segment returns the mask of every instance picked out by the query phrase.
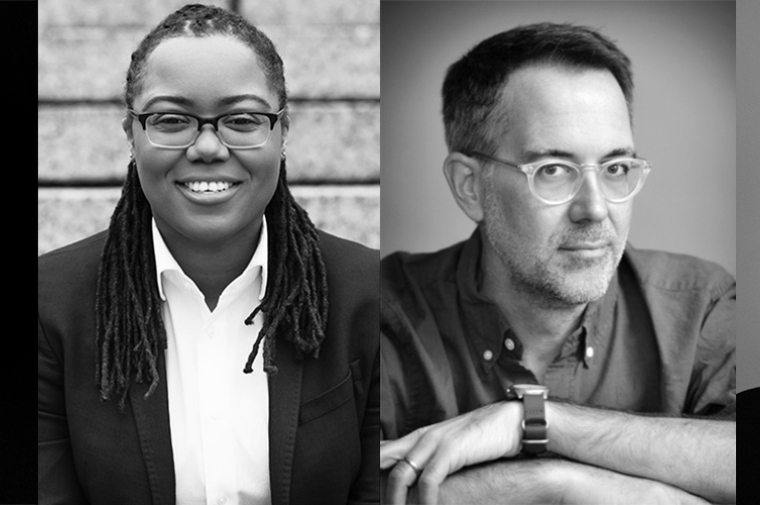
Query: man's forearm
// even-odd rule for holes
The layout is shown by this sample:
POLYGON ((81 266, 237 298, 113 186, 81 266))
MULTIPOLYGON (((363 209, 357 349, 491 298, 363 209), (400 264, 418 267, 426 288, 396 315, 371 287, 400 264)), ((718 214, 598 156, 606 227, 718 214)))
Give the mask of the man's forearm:
MULTIPOLYGON (((608 505, 638 503, 646 503, 651 505, 676 503, 696 505, 707 505, 706 501, 678 489, 659 482, 621 474, 611 471, 561 459, 500 460, 468 467, 448 477, 441 485, 438 504, 442 505, 449 504, 472 504, 517 503, 524 505, 553 503, 560 504, 608 505)), ((406 502, 412 504, 417 503, 417 489, 412 487, 406 502)))
MULTIPOLYGON (((500 460, 468 467, 448 477, 441 486, 438 504, 442 505, 449 504, 484 504, 503 503, 507 496, 510 503, 531 504, 558 503, 562 496, 560 459, 536 459, 534 460, 500 460)), ((418 503, 417 487, 413 486, 407 496, 407 504, 418 503)), ((384 490, 388 472, 383 472, 381 481, 384 490)), ((384 492, 382 503, 389 503, 384 492)))
POLYGON ((517 503, 528 505, 534 504, 561 503, 563 491, 562 481, 564 461, 557 459, 538 459, 534 460, 501 460, 468 467, 448 477, 443 483, 440 489, 440 504, 473 504, 517 503))
POLYGON ((549 426, 549 449, 572 459, 627 474, 665 482, 718 503, 736 502, 736 446, 736 422, 699 419, 650 417, 552 402, 547 402, 549 426))

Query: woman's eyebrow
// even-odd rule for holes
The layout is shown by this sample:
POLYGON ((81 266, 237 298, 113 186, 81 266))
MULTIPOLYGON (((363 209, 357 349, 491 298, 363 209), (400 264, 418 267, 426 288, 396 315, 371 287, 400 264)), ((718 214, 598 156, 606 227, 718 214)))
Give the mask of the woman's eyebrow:
MULTIPOLYGON (((217 106, 227 106, 239 103, 248 100, 254 101, 266 108, 271 109, 270 105, 265 99, 258 95, 254 94, 242 94, 220 98, 217 102, 217 106)), ((193 106, 195 102, 188 98, 176 95, 157 95, 148 100, 143 107, 143 110, 147 110, 153 105, 158 102, 167 102, 178 105, 187 106, 193 106)))
POLYGON ((179 96, 171 95, 158 95, 151 98, 147 101, 143 107, 143 110, 148 110, 151 106, 157 102, 168 102, 173 103, 178 105, 189 106, 193 104, 193 101, 187 98, 179 96))
POLYGON ((267 108, 271 109, 271 106, 265 99, 258 95, 254 94, 240 94, 242 95, 237 95, 225 97, 218 100, 217 104, 221 106, 226 106, 236 104, 244 101, 251 100, 257 102, 263 106, 267 108))

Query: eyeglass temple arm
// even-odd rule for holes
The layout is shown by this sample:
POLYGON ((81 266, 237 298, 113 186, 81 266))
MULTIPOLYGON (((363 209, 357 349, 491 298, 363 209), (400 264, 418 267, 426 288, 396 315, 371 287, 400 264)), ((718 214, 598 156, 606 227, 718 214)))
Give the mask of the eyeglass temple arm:
POLYGON ((486 159, 491 161, 509 166, 518 169, 522 169, 519 165, 484 153, 477 151, 472 151, 468 153, 462 153, 471 157, 478 157, 486 159))

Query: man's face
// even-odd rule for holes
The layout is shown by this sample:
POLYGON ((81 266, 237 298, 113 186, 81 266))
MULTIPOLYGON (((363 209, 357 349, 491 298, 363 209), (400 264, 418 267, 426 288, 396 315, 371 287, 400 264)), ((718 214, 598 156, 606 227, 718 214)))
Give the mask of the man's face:
MULTIPOLYGON (((585 171, 583 187, 571 201, 560 205, 546 205, 532 195, 525 174, 513 169, 491 165, 483 171, 484 227, 487 243, 500 261, 495 262, 514 288, 552 306, 562 306, 583 304, 601 297, 605 292, 623 253, 630 223, 632 202, 608 203, 601 194, 596 173, 585 171)), ((494 155, 523 164, 549 159, 569 160, 579 164, 603 162, 634 150, 629 114, 623 94, 615 79, 608 71, 590 70, 573 71, 559 67, 531 66, 517 71, 510 76, 501 99, 501 106, 508 116, 508 129, 497 143, 500 147, 494 155)))

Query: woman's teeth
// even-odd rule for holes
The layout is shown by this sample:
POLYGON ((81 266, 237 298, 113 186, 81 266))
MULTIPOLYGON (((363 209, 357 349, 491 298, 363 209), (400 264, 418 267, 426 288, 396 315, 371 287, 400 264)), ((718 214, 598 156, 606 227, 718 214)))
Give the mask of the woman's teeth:
POLYGON ((209 182, 203 181, 201 182, 191 182, 185 183, 185 186, 194 192, 215 192, 224 191, 230 188, 232 184, 228 182, 209 182))

